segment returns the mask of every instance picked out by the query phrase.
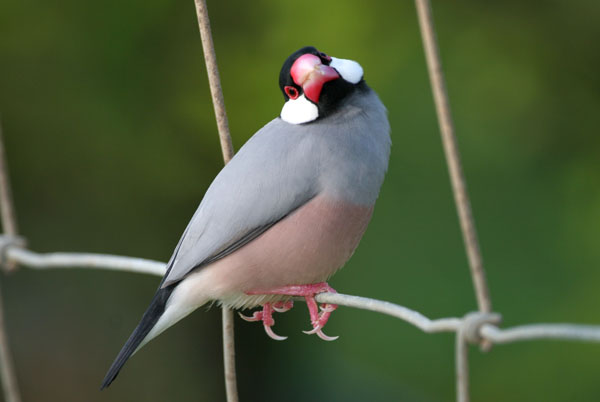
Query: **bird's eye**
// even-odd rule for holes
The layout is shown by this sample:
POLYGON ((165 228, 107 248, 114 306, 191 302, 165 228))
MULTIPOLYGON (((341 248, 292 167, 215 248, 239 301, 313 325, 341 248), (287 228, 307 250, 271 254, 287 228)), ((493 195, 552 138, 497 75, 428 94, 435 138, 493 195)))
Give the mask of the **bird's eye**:
POLYGON ((328 55, 322 52, 319 53, 320 58, 328 62, 331 62, 332 59, 331 56, 328 55))
POLYGON ((285 92, 288 97, 293 100, 297 99, 299 95, 299 93, 298 89, 293 86, 285 86, 284 89, 285 92))

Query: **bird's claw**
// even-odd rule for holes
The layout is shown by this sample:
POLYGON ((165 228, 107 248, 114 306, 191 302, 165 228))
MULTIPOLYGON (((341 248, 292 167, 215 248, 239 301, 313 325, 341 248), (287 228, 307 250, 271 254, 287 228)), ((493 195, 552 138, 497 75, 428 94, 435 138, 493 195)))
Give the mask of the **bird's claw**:
POLYGON ((273 304, 273 310, 279 313, 283 313, 289 311, 292 307, 293 309, 293 302, 291 299, 290 301, 284 302, 277 302, 273 304))
POLYGON ((248 322, 252 322, 261 321, 262 319, 262 313, 261 311, 257 311, 251 316, 247 316, 239 312, 238 313, 239 317, 248 322))
POLYGON ((308 331, 302 331, 306 334, 310 335, 315 334, 323 340, 327 341, 331 341, 335 340, 339 338, 339 336, 328 336, 321 330, 327 322, 331 314, 338 306, 334 304, 330 304, 324 303, 318 308, 322 311, 315 316, 315 309, 311 307, 312 303, 309 303, 309 310, 311 314, 313 329, 308 331))
POLYGON ((270 303, 264 303, 262 311, 258 311, 254 312, 252 316, 246 316, 238 312, 239 316, 244 320, 249 322, 262 321, 265 331, 269 337, 275 340, 281 341, 287 339, 287 337, 275 334, 271 327, 274 325, 274 320, 272 316, 273 311, 277 311, 281 310, 286 311, 285 308, 288 307, 288 303, 277 303, 277 309, 274 304, 270 303))
POLYGON ((265 324, 264 327, 265 331, 269 337, 273 339, 278 341, 282 341, 287 339, 287 336, 280 336, 274 333, 274 332, 271 327, 265 324))
POLYGON ((302 332, 309 335, 316 334, 317 334, 317 336, 323 340, 328 341, 332 341, 336 340, 340 337, 338 336, 328 336, 323 332, 321 327, 317 325, 316 327, 309 331, 304 331, 302 332))
POLYGON ((304 333, 308 335, 310 335, 315 334, 318 330, 322 329, 318 326, 315 327, 311 330, 301 331, 304 333))
POLYGON ((338 339, 340 337, 338 336, 327 336, 327 335, 323 333, 322 329, 319 328, 316 332, 317 336, 323 340, 326 341, 333 341, 338 339))
MULTIPOLYGON (((271 295, 300 296, 304 297, 308 307, 313 329, 308 331, 302 331, 308 335, 316 334, 320 338, 326 341, 332 341, 338 339, 338 336, 328 336, 323 333, 323 328, 327 322, 331 314, 338 306, 335 304, 324 303, 319 306, 315 299, 315 295, 324 292, 336 293, 336 291, 324 282, 305 285, 293 285, 267 290, 254 290, 246 293, 250 295, 260 295, 264 294, 271 295)), ((290 300, 285 302, 265 303, 262 311, 256 312, 250 317, 244 316, 240 314, 241 318, 247 321, 262 321, 266 332, 271 339, 279 340, 283 340, 287 338, 276 334, 272 331, 271 327, 274 323, 272 316, 273 311, 282 313, 290 310, 293 306, 293 301, 290 300)))

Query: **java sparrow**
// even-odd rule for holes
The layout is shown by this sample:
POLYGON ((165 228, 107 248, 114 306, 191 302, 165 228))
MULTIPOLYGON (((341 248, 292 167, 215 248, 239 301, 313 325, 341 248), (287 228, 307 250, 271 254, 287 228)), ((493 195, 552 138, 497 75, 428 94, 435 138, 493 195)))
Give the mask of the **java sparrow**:
POLYGON ((357 62, 331 57, 312 47, 304 47, 287 58, 280 71, 279 84, 285 100, 280 115, 257 132, 214 179, 184 232, 167 265, 167 271, 146 312, 114 361, 102 383, 102 388, 109 386, 129 357, 152 339, 199 307, 213 301, 235 309, 263 306, 247 320, 262 321, 267 334, 276 339, 285 339, 272 332, 273 311, 283 312, 292 307, 292 296, 305 296, 311 318, 312 332, 327 340, 334 339, 323 334, 322 329, 336 305, 323 305, 320 312, 314 297, 319 292, 334 291, 324 282, 346 263, 356 248, 367 226, 387 168, 391 143, 386 108, 363 80, 363 69, 357 62))

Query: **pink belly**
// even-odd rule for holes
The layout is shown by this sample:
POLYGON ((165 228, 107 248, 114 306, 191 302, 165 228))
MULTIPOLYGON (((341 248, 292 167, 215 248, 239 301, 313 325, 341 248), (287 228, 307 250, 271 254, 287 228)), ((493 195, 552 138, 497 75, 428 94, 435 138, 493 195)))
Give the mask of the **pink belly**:
POLYGON ((361 238, 371 217, 373 208, 342 203, 320 196, 315 198, 275 225, 250 243, 228 256, 202 269, 203 282, 210 297, 214 299, 227 299, 236 294, 254 290, 261 290, 293 284, 305 284, 325 281, 350 258, 361 238))

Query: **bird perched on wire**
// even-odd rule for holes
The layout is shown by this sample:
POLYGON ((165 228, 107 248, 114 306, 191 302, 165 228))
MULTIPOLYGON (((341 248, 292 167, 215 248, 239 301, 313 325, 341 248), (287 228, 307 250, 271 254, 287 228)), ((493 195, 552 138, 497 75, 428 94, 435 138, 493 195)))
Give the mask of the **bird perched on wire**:
POLYGON ((268 335, 277 340, 286 339, 273 333, 273 312, 284 312, 292 307, 292 296, 306 297, 313 333, 326 340, 334 340, 321 331, 336 306, 325 304, 319 307, 313 297, 320 292, 334 291, 325 281, 346 263, 356 248, 369 222, 387 168, 390 148, 389 125, 385 107, 363 79, 363 69, 357 62, 331 57, 312 47, 304 47, 288 57, 281 69, 279 83, 285 102, 280 115, 257 132, 221 171, 212 183, 184 232, 167 265, 167 271, 147 310, 106 374, 101 388, 110 385, 128 358, 149 341, 202 305, 214 301, 235 309, 262 306, 262 310, 244 319, 262 322, 268 335))

